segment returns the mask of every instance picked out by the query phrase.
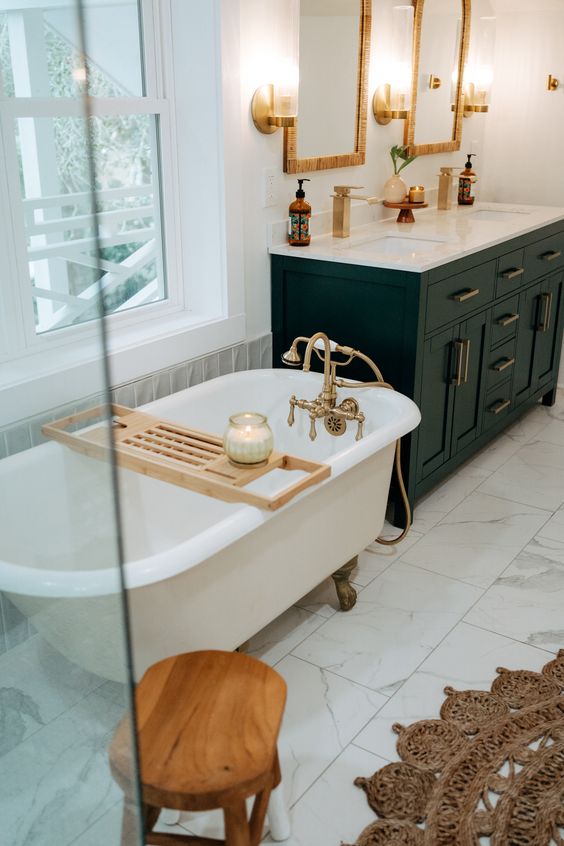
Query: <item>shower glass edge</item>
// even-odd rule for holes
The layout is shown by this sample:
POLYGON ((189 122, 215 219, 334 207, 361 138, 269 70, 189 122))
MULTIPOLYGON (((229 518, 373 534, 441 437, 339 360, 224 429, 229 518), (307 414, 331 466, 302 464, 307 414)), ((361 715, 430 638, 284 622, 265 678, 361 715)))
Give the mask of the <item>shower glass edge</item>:
MULTIPOLYGON (((107 138, 129 126, 121 117, 99 118, 94 96, 119 97, 120 58, 102 35, 109 14, 138 18, 137 0, 42 0, 0 0, 0 821, 0 842, 15 846, 141 846, 143 838, 133 699, 133 680, 119 499, 112 441, 109 373, 105 311, 108 307, 107 268, 123 260, 124 246, 107 237, 107 219, 124 217, 124 187, 116 191, 116 200, 105 190, 107 138), (103 433, 105 457, 91 458, 45 436, 43 424, 93 408, 100 409, 93 421, 103 433), (110 768, 109 745, 122 720, 119 785, 110 768), (44 365, 49 356, 74 365, 67 375, 44 365)), ((126 58, 139 51, 139 28, 130 27, 126 58)))

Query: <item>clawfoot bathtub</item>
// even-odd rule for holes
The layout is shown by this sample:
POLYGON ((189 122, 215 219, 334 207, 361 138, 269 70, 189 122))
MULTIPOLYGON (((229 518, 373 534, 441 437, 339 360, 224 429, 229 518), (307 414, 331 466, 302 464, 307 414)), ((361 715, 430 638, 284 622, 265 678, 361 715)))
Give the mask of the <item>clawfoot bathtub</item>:
MULTIPOLYGON (((346 581, 346 565, 379 534, 383 524, 396 439, 416 427, 420 418, 418 408, 405 396, 385 389, 342 389, 342 396, 356 397, 367 419, 362 440, 355 441, 356 426, 337 438, 321 428, 314 443, 308 438, 309 418, 300 412, 292 429, 287 426, 289 396, 315 396, 321 388, 321 375, 299 371, 265 370, 236 373, 213 380, 145 406, 144 410, 176 422, 221 435, 230 414, 246 410, 265 413, 273 430, 276 449, 331 464, 331 477, 308 489, 274 513, 247 505, 226 503, 125 470, 119 472, 120 503, 125 554, 124 578, 128 591, 135 673, 138 678, 149 664, 172 654, 195 649, 235 649, 334 571, 343 602, 352 601, 346 581)), ((107 465, 49 442, 0 462, 0 586, 48 640, 70 659, 108 679, 123 679, 123 657, 115 652, 119 586, 107 465), (34 540, 29 538, 30 513, 34 520, 34 540)), ((275 470, 252 484, 270 495, 288 484, 289 473, 275 470)))

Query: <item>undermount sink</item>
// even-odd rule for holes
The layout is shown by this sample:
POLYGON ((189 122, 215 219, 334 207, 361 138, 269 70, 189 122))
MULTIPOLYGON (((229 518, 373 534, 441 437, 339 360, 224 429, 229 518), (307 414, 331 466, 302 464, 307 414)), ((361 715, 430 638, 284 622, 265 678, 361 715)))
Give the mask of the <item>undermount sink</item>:
POLYGON ((360 252, 383 255, 394 257, 413 257, 426 254, 445 245, 445 241, 438 239, 397 236, 391 236, 384 236, 360 242, 352 242, 344 246, 344 248, 350 248, 360 252))
POLYGON ((482 221, 500 221, 520 219, 524 215, 531 213, 527 211, 510 211, 502 210, 482 209, 471 213, 469 217, 475 220, 482 221))

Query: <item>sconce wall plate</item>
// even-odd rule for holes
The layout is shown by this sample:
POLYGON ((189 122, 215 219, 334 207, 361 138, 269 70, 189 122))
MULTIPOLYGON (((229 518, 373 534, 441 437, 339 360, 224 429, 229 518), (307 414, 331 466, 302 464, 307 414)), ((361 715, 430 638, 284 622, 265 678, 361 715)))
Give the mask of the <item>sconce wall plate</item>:
POLYGON ((274 86, 270 84, 257 88, 253 96, 251 106, 251 111, 254 124, 257 130, 264 134, 271 134, 277 131, 281 127, 295 127, 298 119, 294 116, 280 116, 274 114, 274 86))
POLYGON ((408 115, 408 109, 394 110, 390 109, 391 85, 387 83, 377 88, 373 98, 373 110, 374 116, 378 124, 383 125, 389 124, 392 119, 406 119, 408 115))
POLYGON ((560 83, 559 79, 555 78, 552 74, 549 74, 547 80, 547 91, 556 91, 559 87, 560 83))
POLYGON ((442 83, 441 79, 433 74, 431 74, 429 78, 429 88, 432 90, 436 90, 440 88, 442 83))

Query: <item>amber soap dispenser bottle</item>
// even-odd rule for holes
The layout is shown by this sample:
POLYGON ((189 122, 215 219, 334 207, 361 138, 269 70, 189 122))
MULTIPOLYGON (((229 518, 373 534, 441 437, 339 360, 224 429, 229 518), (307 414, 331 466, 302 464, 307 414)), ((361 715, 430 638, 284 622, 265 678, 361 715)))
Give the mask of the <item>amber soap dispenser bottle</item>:
POLYGON ((474 185, 477 178, 472 166, 471 158, 477 154, 470 153, 472 154, 467 154, 467 161, 465 167, 461 172, 459 176, 458 201, 458 205, 473 205, 475 198, 474 185))
POLYGON ((305 200, 305 193, 303 189, 303 181, 312 181, 304 177, 304 179, 298 179, 299 188, 296 194, 296 199, 289 205, 288 240, 290 246, 306 246, 310 244, 311 237, 310 232, 311 205, 305 200))

